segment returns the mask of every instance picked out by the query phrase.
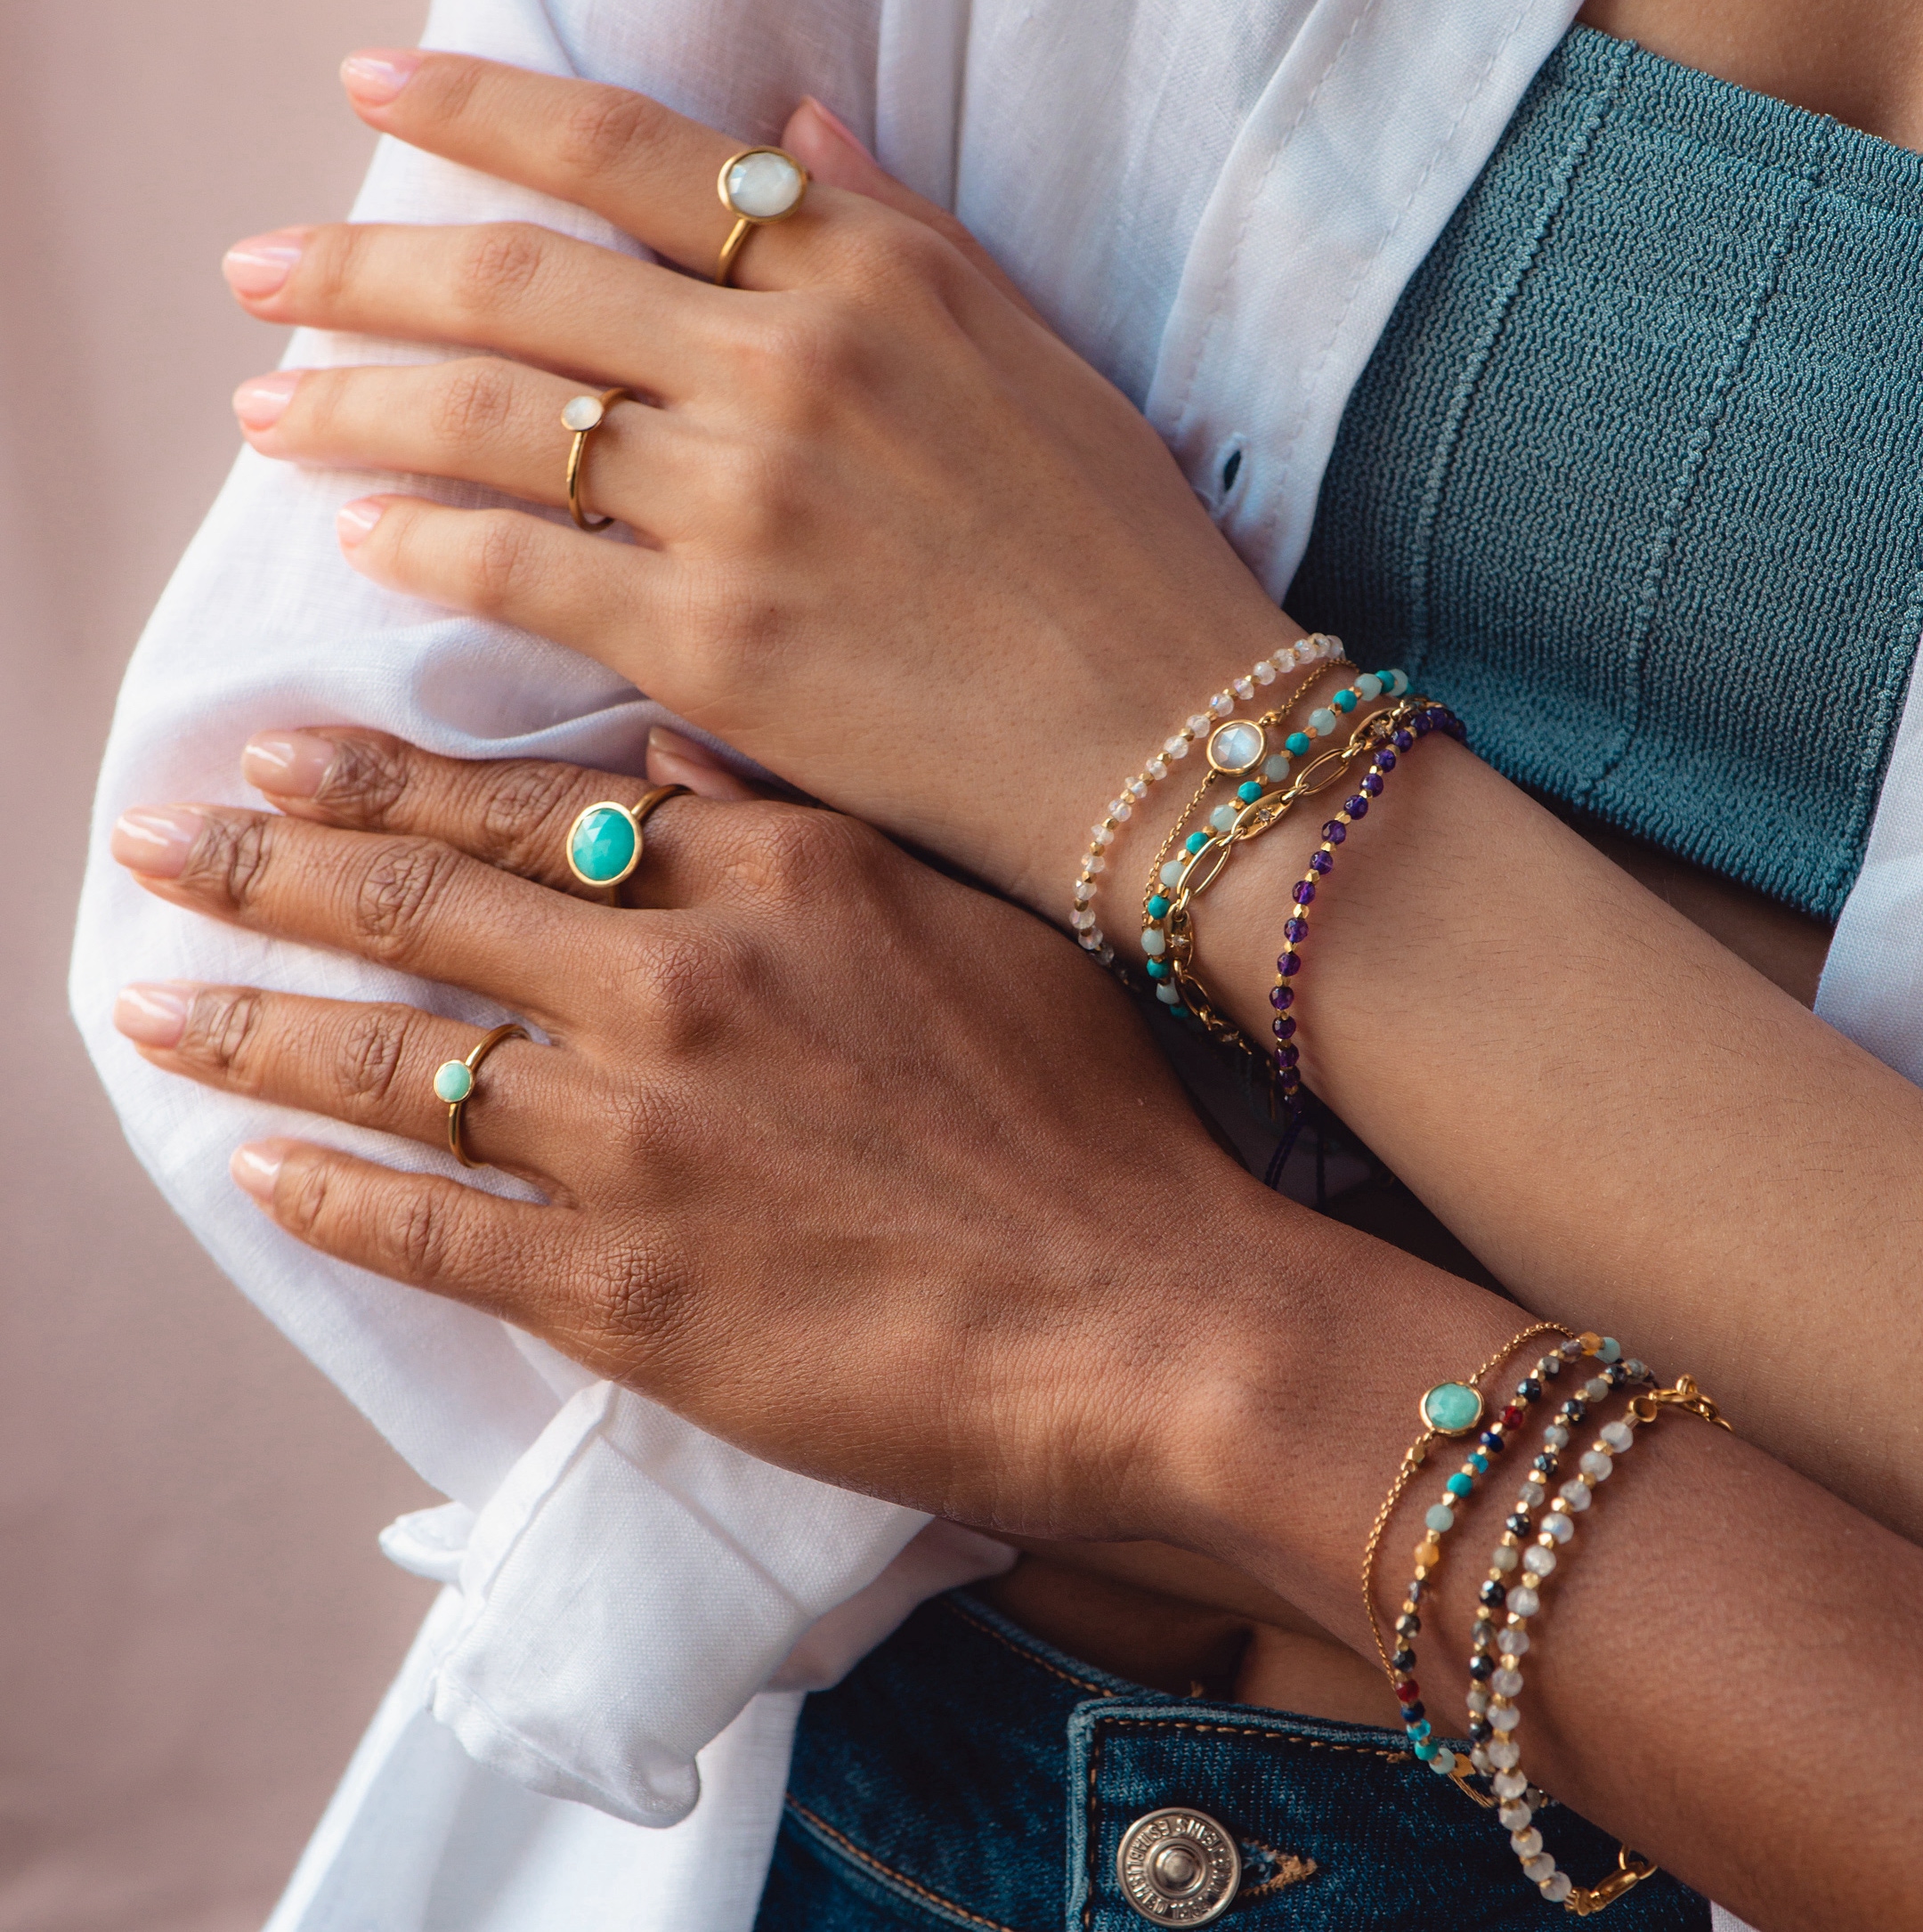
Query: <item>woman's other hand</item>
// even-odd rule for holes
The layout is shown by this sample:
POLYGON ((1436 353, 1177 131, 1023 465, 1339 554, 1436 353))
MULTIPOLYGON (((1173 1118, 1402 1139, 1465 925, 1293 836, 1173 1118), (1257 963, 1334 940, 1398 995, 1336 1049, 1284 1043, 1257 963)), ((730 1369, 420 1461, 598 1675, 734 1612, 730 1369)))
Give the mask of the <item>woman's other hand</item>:
POLYGON ((346 507, 340 532, 353 566, 399 589, 526 627, 590 654, 812 793, 933 848, 1057 913, 1091 816, 1197 701, 1294 635, 1215 529, 1164 446, 1129 402, 1043 327, 959 224, 890 181, 820 109, 806 103, 784 135, 819 176, 793 218, 751 232, 728 288, 708 282, 731 223, 715 191, 719 165, 743 144, 629 93, 441 53, 350 61, 347 83, 364 118, 396 138, 591 208, 687 274, 524 224, 445 229, 333 225, 258 237, 229 256, 229 276, 250 312, 273 321, 462 345, 491 353, 426 366, 284 372, 244 385, 236 403, 254 447, 280 459, 461 478, 553 509, 565 502, 564 404, 584 386, 626 386, 646 402, 614 406, 588 447, 586 499, 636 532, 633 545, 593 539, 554 518, 384 494, 346 507))
MULTIPOLYGON (((1270 1322, 1286 1321, 1290 1293, 1266 1262, 1184 1296, 1189 1266, 1214 1277, 1208 1229, 1239 1200, 1267 1224, 1310 1218, 1262 1189, 1213 1147, 1122 993, 1064 938, 1018 910, 942 878, 851 818, 779 803, 673 798, 652 815, 629 909, 587 902, 562 861, 570 824, 587 804, 636 796, 634 780, 526 760, 460 765, 362 731, 257 739, 245 767, 288 815, 199 806, 131 812, 116 831, 116 853, 148 889, 183 908, 477 991, 540 1029, 546 1043, 509 1039, 484 1060, 464 1126, 475 1157, 533 1181, 540 1205, 287 1140, 241 1150, 235 1174, 288 1231, 332 1255, 498 1314, 769 1460, 980 1524, 1052 1536, 1199 1534, 1209 1510, 1181 1488, 1207 1408, 1190 1400, 1234 1355, 1224 1326, 1260 1285, 1270 1322)), ((130 987, 118 1022, 154 1064, 220 1089, 446 1147, 449 1108, 434 1092, 435 1069, 475 1045, 476 1028, 402 1005, 349 1004, 231 986, 130 987)), ((651 775, 706 782, 685 743, 658 744, 651 775)))

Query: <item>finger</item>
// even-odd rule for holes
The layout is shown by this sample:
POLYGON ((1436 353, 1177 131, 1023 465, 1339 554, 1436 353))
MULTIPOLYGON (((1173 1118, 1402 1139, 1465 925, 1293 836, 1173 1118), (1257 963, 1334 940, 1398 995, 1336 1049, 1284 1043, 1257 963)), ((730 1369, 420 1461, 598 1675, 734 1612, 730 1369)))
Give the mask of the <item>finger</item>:
MULTIPOLYGON (((113 1023, 152 1064, 217 1090, 320 1115, 443 1149, 448 1145, 448 1103, 434 1094, 434 1075, 446 1062, 464 1059, 479 1037, 475 1028, 399 1003, 335 1002, 243 987, 174 982, 129 986, 117 998, 113 1023)), ((546 1179, 567 1169, 585 1069, 564 1050, 509 1038, 487 1053, 463 1117, 463 1142, 473 1159, 546 1179)))
MULTIPOLYGON (((406 142, 596 212, 645 245, 696 274, 710 277, 733 223, 716 186, 722 164, 751 143, 681 116, 646 97, 618 87, 556 77, 457 54, 381 49, 354 56, 343 65, 343 79, 357 110, 369 125, 406 142)), ((862 200, 829 189, 809 193, 793 217, 767 225, 743 250, 734 280, 738 287, 770 288, 797 286, 827 223, 863 207, 862 200)))
POLYGON ((666 727, 655 727, 650 729, 646 762, 650 782, 656 784, 679 783, 702 798, 719 802, 742 802, 770 799, 774 794, 744 780, 715 758, 707 747, 666 727))
POLYGON ((741 313, 725 291, 531 223, 492 223, 452 227, 342 223, 280 231, 237 243, 223 259, 223 270, 242 305, 264 321, 385 337, 485 347, 602 387, 616 382, 669 400, 681 395, 698 371, 715 332, 741 313))
POLYGON ((320 1252, 393 1279, 444 1295, 528 1327, 528 1282, 568 1272, 570 1253, 586 1243, 576 1209, 510 1200, 438 1175, 398 1173, 349 1155, 293 1141, 275 1139, 242 1147, 232 1158, 233 1177, 288 1233, 320 1252))
MULTIPOLYGON (((259 735, 243 750, 242 775, 286 811, 344 828, 427 837, 546 886, 604 903, 604 892, 576 879, 566 861, 569 834, 582 810, 604 802, 633 803, 643 788, 634 778, 554 761, 529 759, 456 760, 426 752, 392 735, 348 726, 259 735)), ((648 816, 643 863, 629 882, 632 903, 691 906, 711 897, 726 868, 727 827, 712 814, 691 813, 686 802, 670 799, 648 816)), ((732 800, 754 794, 687 740, 663 732, 674 769, 658 773, 651 743, 649 778, 653 783, 685 783, 699 796, 732 800)))
MULTIPOLYGON (((556 508, 566 506, 565 479, 572 436, 561 421, 562 409, 580 389, 560 377, 492 356, 416 367, 385 366, 280 371, 243 383, 234 397, 236 413, 251 445, 268 457, 329 467, 384 470, 456 478, 556 508)), ((683 536, 699 521, 710 448, 688 424, 635 400, 609 409, 586 450, 581 496, 589 514, 612 516, 669 541, 683 536)))
POLYGON ((355 499, 337 513, 337 532, 349 564, 387 588, 531 631, 605 662, 613 655, 623 660, 614 667, 633 677, 637 629, 646 640, 654 670, 666 670, 678 632, 668 618, 681 575, 678 564, 661 552, 581 532, 567 525, 508 508, 463 510, 399 494, 355 499))
POLYGON ((396 970, 475 991, 536 1020, 553 1036, 575 1030, 570 989, 580 965, 610 935, 607 921, 588 906, 481 863, 440 841, 417 837, 362 834, 270 814, 198 805, 133 808, 114 827, 110 849, 147 889, 173 904, 252 929, 344 951, 396 970))
POLYGON ((923 198, 887 173, 847 125, 814 96, 805 97, 783 129, 779 144, 805 163, 815 181, 867 197, 921 223, 945 238, 1004 296, 1038 323, 1043 319, 981 243, 960 220, 937 204, 923 198))

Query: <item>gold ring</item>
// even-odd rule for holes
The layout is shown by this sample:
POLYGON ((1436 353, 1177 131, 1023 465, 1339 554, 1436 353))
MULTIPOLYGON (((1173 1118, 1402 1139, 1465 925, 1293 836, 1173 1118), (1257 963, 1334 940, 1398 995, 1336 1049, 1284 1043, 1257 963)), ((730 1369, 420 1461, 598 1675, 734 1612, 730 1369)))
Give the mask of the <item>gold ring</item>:
POLYGON ((721 248, 714 278, 716 285, 727 286, 736 257, 752 228, 786 220, 799 208, 811 178, 805 166, 786 151, 775 147, 754 147, 737 152, 721 165, 717 185, 722 205, 734 218, 734 225, 721 248))
POLYGON ((667 800, 689 791, 685 785, 670 784, 648 790, 632 807, 607 800, 588 806, 572 823, 564 852, 570 871, 581 883, 604 891, 609 905, 620 905, 620 886, 639 865, 645 845, 643 828, 646 818, 667 800))
POLYGON ((507 1023, 488 1032, 464 1059, 450 1059, 439 1066, 433 1078, 434 1092, 448 1107, 448 1138, 450 1149, 464 1168, 487 1165, 470 1158, 463 1141, 464 1109, 475 1092, 477 1075, 483 1060, 499 1045, 510 1038, 530 1039, 525 1028, 517 1023, 507 1023))
POLYGON ((629 399, 629 390, 617 386, 604 392, 598 398, 590 394, 576 395, 564 408, 560 415, 563 426, 573 433, 566 467, 566 500, 571 517, 577 527, 587 532, 606 528, 617 520, 613 517, 592 517, 584 511, 580 499, 581 476, 588 439, 604 422, 607 410, 617 401, 629 399))

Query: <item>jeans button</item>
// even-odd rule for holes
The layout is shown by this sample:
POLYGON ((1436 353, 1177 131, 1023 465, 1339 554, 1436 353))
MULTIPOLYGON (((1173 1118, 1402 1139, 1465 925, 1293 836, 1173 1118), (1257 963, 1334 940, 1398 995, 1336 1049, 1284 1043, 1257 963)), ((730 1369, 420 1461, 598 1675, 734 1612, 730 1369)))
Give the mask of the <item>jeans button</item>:
POLYGON ((1202 1926, 1220 1916, 1232 1903, 1240 1880, 1241 1859, 1234 1840, 1215 1819, 1192 1807, 1181 1806, 1159 1809, 1137 1819, 1124 1834, 1116 1856, 1117 1878, 1125 1898, 1140 1915, 1164 1925, 1202 1926))

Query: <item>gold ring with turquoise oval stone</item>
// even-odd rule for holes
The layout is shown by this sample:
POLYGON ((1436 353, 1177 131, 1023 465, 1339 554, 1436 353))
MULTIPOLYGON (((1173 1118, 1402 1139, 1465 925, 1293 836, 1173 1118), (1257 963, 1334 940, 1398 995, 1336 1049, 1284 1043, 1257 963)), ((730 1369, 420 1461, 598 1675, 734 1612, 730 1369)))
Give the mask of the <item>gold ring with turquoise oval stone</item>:
POLYGON ((619 887, 639 865, 645 845, 643 828, 646 818, 664 801, 688 790, 686 786, 672 784, 650 789, 632 808, 613 800, 600 801, 585 808, 573 820, 566 840, 565 859, 572 874, 583 884, 604 891, 609 905, 620 905, 619 887))
POLYGON ((499 1045, 510 1038, 530 1039, 527 1030, 517 1023, 507 1023, 488 1032, 464 1059, 449 1059, 437 1067, 432 1084, 436 1098, 448 1105, 448 1136, 450 1150, 465 1168, 484 1165, 471 1158, 466 1149, 463 1135, 465 1106, 475 1092, 478 1071, 483 1059, 499 1045))

